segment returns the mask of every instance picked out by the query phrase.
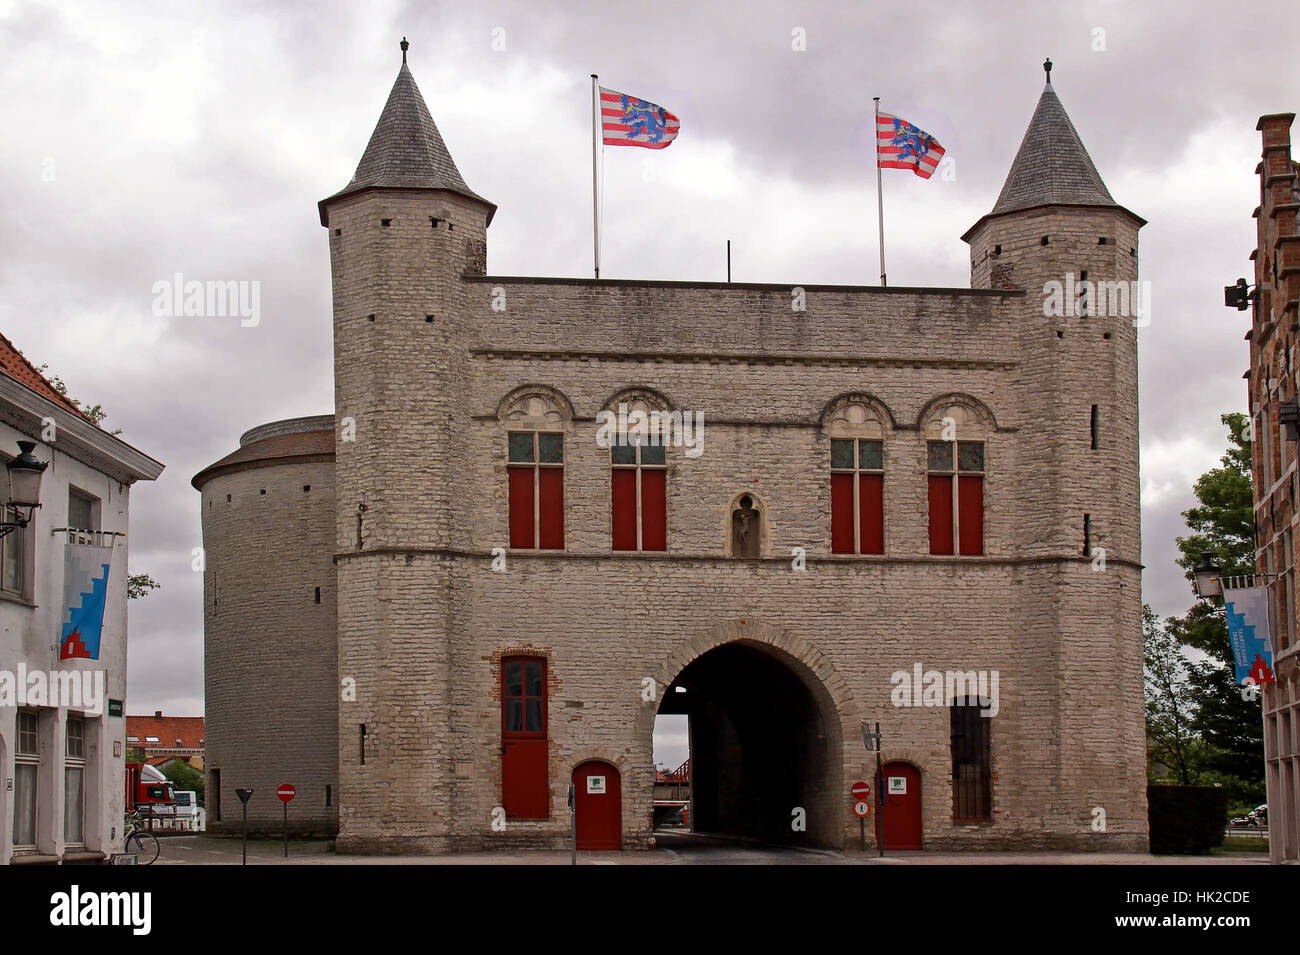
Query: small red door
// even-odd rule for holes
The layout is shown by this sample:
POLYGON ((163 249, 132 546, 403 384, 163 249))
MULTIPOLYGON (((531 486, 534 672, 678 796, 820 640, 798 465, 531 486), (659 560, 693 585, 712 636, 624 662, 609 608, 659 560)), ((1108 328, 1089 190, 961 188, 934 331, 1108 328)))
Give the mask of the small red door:
POLYGON ((615 767, 602 761, 587 761, 574 768, 572 780, 575 790, 577 848, 581 850, 618 850, 622 849, 621 828, 621 789, 619 772, 615 767))
POLYGON ((886 801, 880 816, 881 837, 884 850, 922 850, 922 838, 921 783, 919 770, 910 764, 901 762, 889 762, 883 766, 884 780, 877 778, 877 785, 884 794, 886 801))

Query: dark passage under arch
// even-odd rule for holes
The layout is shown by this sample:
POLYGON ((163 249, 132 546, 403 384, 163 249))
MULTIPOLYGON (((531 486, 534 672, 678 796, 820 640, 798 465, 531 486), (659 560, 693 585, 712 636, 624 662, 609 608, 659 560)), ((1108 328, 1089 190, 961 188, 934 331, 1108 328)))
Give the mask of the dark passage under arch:
POLYGON ((763 645, 735 642, 710 650, 685 667, 664 695, 658 714, 683 714, 689 717, 691 776, 690 828, 697 833, 716 833, 765 841, 813 846, 837 846, 842 840, 842 819, 829 790, 836 780, 828 720, 815 694, 796 671, 803 665, 763 645), (800 808, 807 828, 799 832, 791 826, 800 808))

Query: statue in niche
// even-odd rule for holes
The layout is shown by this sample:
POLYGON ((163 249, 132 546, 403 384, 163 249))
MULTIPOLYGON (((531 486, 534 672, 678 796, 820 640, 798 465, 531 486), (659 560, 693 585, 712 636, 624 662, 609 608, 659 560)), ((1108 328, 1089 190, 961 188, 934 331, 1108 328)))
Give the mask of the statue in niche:
POLYGON ((739 500, 739 507, 732 511, 732 557, 760 557, 760 513, 753 505, 753 500, 748 494, 739 500))

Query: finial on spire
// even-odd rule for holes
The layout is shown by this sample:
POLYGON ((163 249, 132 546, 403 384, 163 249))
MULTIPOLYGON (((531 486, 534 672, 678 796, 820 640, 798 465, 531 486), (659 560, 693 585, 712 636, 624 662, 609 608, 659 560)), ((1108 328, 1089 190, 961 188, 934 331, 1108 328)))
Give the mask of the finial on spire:
POLYGON ((1044 61, 1043 65, 1046 75, 1046 79, 1047 85, 1051 86, 1051 78, 1052 62, 1049 58, 1044 61))
POLYGON ((400 47, 402 52, 402 61, 405 65, 407 61, 407 51, 409 47, 409 43, 405 37, 403 37, 400 43, 400 47))

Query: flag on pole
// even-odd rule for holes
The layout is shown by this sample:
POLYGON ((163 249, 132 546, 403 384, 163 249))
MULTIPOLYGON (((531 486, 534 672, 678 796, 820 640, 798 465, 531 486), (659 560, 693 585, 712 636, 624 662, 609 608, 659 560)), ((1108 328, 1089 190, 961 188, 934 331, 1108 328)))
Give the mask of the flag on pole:
POLYGON ((877 113, 878 167, 910 169, 924 180, 930 178, 945 152, 944 148, 929 134, 901 118, 885 113, 877 113))
POLYGON ((76 544, 67 544, 65 554, 64 600, 60 634, 60 659, 80 658, 99 659, 101 635, 112 553, 111 547, 76 544))
POLYGON ((629 95, 600 87, 601 124, 602 140, 605 145, 634 146, 656 149, 666 148, 677 136, 680 126, 680 119, 660 106, 629 95))
POLYGON ((1274 682, 1271 632, 1269 616, 1269 603, 1267 587, 1252 587, 1224 589, 1227 622, 1234 659, 1236 683, 1246 685, 1248 677, 1251 683, 1258 684, 1274 682))

